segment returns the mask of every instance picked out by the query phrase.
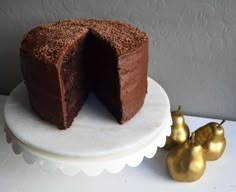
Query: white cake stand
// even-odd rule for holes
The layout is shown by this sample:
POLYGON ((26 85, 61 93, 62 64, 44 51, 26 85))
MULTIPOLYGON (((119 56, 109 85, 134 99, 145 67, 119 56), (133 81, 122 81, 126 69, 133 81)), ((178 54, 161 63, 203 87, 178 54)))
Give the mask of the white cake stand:
POLYGON ((141 110, 129 121, 123 125, 119 125, 112 117, 102 105, 98 102, 94 96, 90 96, 77 117, 75 119, 70 129, 64 130, 59 130, 53 125, 41 120, 32 112, 28 99, 27 91, 23 83, 14 89, 8 98, 5 107, 5 116, 6 124, 5 129, 7 141, 12 144, 13 151, 17 154, 21 153, 24 159, 28 163, 32 163, 37 162, 45 171, 54 171, 58 169, 63 173, 67 175, 74 175, 81 171, 90 176, 94 176, 100 174, 104 169, 111 173, 116 173, 122 170, 126 164, 132 167, 138 166, 144 157, 150 158, 154 156, 157 150, 157 147, 161 147, 165 144, 166 136, 170 134, 172 122, 170 112, 170 103, 167 95, 160 85, 150 78, 148 78, 148 93, 146 96, 145 102, 141 110))

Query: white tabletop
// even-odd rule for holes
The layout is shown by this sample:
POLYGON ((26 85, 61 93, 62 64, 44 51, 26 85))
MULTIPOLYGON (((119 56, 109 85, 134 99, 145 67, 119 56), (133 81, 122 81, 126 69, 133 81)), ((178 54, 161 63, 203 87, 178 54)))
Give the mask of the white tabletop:
MULTIPOLYGON (((64 191, 124 191, 166 191, 164 192, 173 191, 177 192, 180 191, 199 191, 203 192, 216 191, 222 192, 223 191, 235 191, 236 189, 235 177, 236 171, 235 161, 236 153, 235 147, 236 139, 236 122, 231 121, 227 121, 224 125, 227 144, 226 149, 223 155, 219 160, 211 162, 207 162, 206 171, 200 180, 192 183, 179 183, 172 180, 168 174, 165 163, 167 152, 162 150, 159 150, 156 156, 151 159, 144 159, 140 166, 133 168, 127 166, 121 172, 113 175, 104 171, 101 175, 94 177, 89 177, 82 173, 72 177, 64 175, 60 173, 48 173, 39 168, 38 164, 29 165, 24 162, 21 155, 15 155, 11 149, 11 145, 7 144, 4 133, 3 110, 6 97, 0 95, 0 192, 28 192, 55 191, 59 192, 64 191)), ((221 120, 216 120, 203 118, 186 116, 186 121, 192 131, 205 124, 211 121, 215 121, 219 122, 221 120)))

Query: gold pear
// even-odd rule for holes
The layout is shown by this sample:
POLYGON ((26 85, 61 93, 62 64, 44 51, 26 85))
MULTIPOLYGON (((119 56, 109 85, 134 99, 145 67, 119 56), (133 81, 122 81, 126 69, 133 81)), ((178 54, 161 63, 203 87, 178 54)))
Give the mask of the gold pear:
POLYGON ((201 145, 197 143, 194 142, 195 133, 193 133, 191 140, 188 140, 172 149, 169 153, 166 161, 168 170, 170 175, 175 181, 186 182, 192 182, 198 180, 203 174, 205 170, 206 164, 205 156, 204 155, 204 151, 201 145))
POLYGON ((213 122, 207 124, 201 127, 195 131, 195 142, 201 144, 205 151, 206 155, 206 160, 208 160, 210 161, 219 159, 222 155, 225 149, 226 143, 226 141, 224 135, 224 129, 221 125, 226 121, 223 120, 220 124, 213 122))
POLYGON ((171 135, 166 137, 166 143, 164 147, 164 149, 166 149, 168 150, 173 148, 179 144, 184 143, 189 137, 189 128, 185 122, 183 113, 181 111, 181 106, 179 106, 177 111, 173 111, 171 114, 173 123, 171 127, 171 135))

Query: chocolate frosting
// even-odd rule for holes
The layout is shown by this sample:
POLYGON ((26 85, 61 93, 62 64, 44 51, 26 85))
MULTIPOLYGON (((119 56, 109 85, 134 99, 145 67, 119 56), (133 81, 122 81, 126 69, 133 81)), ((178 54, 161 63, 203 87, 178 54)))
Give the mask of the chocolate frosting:
POLYGON ((145 44, 148 40, 146 33, 141 31, 137 28, 125 23, 119 21, 90 19, 88 20, 72 19, 68 19, 48 24, 44 24, 37 27, 25 34, 21 46, 21 53, 27 55, 31 56, 45 63, 52 64, 58 64, 58 61, 65 51, 70 46, 82 35, 90 30, 94 31, 94 32, 99 34, 101 38, 110 43, 112 48, 116 51, 118 57, 121 57, 136 51, 145 44))
POLYGON ((143 104, 147 89, 148 42, 148 38, 146 34, 133 26, 117 21, 88 19, 90 20, 74 19, 70 19, 48 24, 41 25, 26 33, 23 39, 20 50, 21 58, 21 67, 24 79, 29 93, 29 97, 32 108, 41 118, 57 125, 61 130, 69 127, 91 91, 93 91, 100 100, 121 124, 132 118, 139 110, 143 104))

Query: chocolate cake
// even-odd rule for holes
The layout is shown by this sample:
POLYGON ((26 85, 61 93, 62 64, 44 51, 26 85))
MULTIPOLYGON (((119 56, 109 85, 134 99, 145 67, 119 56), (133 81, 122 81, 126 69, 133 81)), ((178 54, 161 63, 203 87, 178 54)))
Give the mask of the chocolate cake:
POLYGON ((90 93, 93 92, 96 96, 106 107, 117 120, 121 124, 127 121, 137 113, 143 104, 147 89, 148 40, 147 34, 128 24, 122 23, 118 21, 102 20, 79 20, 64 20, 39 26, 26 33, 22 42, 20 50, 21 64, 21 68, 23 76, 28 92, 30 101, 33 111, 43 119, 56 125, 61 129, 69 128, 75 117, 90 93))

